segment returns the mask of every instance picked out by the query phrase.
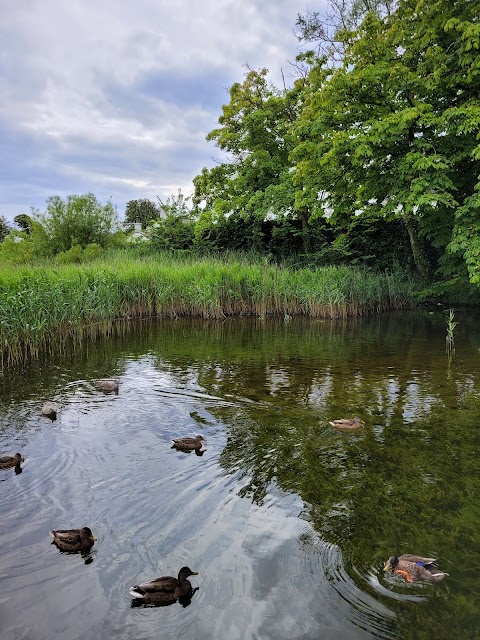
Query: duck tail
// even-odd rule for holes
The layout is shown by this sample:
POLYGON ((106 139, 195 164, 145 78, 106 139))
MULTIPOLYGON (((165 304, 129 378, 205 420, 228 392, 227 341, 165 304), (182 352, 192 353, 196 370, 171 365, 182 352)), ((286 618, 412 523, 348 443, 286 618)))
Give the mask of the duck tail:
POLYGON ((51 530, 49 533, 50 536, 54 538, 55 538, 55 532, 56 534, 55 530, 51 530))
POLYGON ((432 578, 436 581, 440 581, 444 579, 444 577, 450 575, 446 572, 439 572, 437 573, 432 573, 432 578))
POLYGON ((145 592, 142 593, 139 586, 135 585, 136 586, 131 587, 129 591, 132 597, 141 599, 145 597, 145 592))

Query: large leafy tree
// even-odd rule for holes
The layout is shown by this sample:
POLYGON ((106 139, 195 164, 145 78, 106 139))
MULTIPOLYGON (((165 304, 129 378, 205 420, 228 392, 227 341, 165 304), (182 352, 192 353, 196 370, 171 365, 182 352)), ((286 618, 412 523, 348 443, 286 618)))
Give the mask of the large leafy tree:
POLYGON ((247 219, 256 218, 259 230, 264 220, 274 216, 300 216, 304 226, 304 245, 308 250, 308 212, 302 209, 294 210, 295 189, 291 176, 292 165, 289 156, 292 146, 291 126, 298 116, 301 103, 302 78, 292 88, 280 90, 268 82, 266 69, 256 70, 247 69, 243 83, 235 83, 230 90, 230 102, 223 106, 223 112, 219 120, 219 127, 208 134, 207 139, 214 141, 226 155, 225 159, 211 169, 204 169, 194 180, 195 189, 194 203, 205 207, 198 226, 201 230, 226 216, 247 219))
POLYGON ((478 255, 479 154, 478 137, 480 129, 479 78, 479 54, 480 28, 473 3, 466 0, 439 0, 428 3, 423 0, 401 0, 396 11, 383 17, 374 12, 368 13, 356 30, 337 34, 346 46, 342 66, 326 68, 326 61, 319 59, 310 73, 311 91, 296 129, 298 143, 291 156, 296 165, 294 180, 304 188, 298 195, 317 215, 332 214, 334 219, 375 211, 379 216, 399 217, 407 227, 416 264, 421 272, 426 273, 426 264, 418 234, 425 235, 438 249, 463 252, 473 280, 480 274, 478 255))

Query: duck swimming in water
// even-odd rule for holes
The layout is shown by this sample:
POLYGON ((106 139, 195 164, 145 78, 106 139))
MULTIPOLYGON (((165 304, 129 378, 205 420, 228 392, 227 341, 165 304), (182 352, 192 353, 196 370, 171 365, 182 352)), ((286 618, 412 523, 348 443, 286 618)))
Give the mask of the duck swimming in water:
POLYGON ((19 466, 24 460, 20 453, 17 453, 13 456, 4 456, 0 457, 0 469, 5 469, 19 466))
POLYGON ((193 437, 186 437, 172 440, 173 443, 171 448, 173 448, 185 451, 199 451, 206 445, 206 441, 203 436, 199 435, 193 437))
POLYGON ((329 422, 330 425, 337 428, 345 430, 352 430, 359 429, 364 423, 358 415, 353 419, 340 419, 334 420, 329 422))
POLYGON ((178 578, 167 576, 162 577, 134 586, 130 587, 130 595, 146 604, 163 603, 163 604, 172 603, 183 598, 187 598, 193 589, 188 577, 192 575, 198 575, 198 573, 193 571, 188 567, 182 567, 178 574, 178 578))
POLYGON ((60 550, 72 552, 88 552, 94 544, 96 539, 93 535, 91 529, 88 527, 84 527, 80 529, 62 530, 53 530, 49 533, 54 539, 53 541, 60 550))
POLYGON ((404 554, 399 557, 395 556, 390 557, 384 568, 384 572, 392 571, 397 575, 401 575, 409 582, 422 581, 437 582, 443 580, 447 573, 440 571, 435 564, 436 558, 429 558, 411 554, 404 554))
POLYGON ((48 401, 49 402, 45 402, 42 408, 42 415, 49 417, 52 421, 56 419, 58 410, 57 406, 55 403, 48 401))
POLYGON ((95 381, 95 387, 99 390, 106 394, 111 393, 118 394, 119 386, 119 382, 116 378, 114 379, 102 379, 95 381))

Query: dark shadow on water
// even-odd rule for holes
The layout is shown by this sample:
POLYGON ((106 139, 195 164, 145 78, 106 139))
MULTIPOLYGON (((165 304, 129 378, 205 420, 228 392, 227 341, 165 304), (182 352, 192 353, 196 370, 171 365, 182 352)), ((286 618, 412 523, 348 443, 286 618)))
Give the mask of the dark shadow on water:
POLYGON ((96 550, 90 550, 86 552, 84 551, 70 551, 61 549, 56 545, 54 539, 50 544, 55 546, 60 554, 65 555, 80 555, 81 558, 84 559, 84 564, 88 565, 94 562, 94 557, 96 554, 96 550))
POLYGON ((187 595, 181 598, 165 602, 151 603, 145 603, 140 599, 133 599, 131 602, 131 608, 161 608, 170 606, 177 603, 181 605, 184 608, 188 607, 191 603, 192 599, 194 595, 199 589, 199 587, 196 587, 187 595))

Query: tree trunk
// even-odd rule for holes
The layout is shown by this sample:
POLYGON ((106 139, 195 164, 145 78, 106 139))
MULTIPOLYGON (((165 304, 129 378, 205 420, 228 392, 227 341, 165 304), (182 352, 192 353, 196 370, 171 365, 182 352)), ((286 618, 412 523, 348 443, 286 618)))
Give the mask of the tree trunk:
POLYGON ((413 257, 416 268, 420 275, 425 278, 429 276, 429 264, 422 246, 419 240, 415 222, 410 215, 405 215, 403 219, 408 232, 413 257))
POLYGON ((299 212, 300 219, 302 224, 302 239, 305 253, 308 254, 311 252, 310 231, 308 221, 309 217, 307 211, 302 208, 299 212))

